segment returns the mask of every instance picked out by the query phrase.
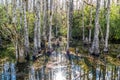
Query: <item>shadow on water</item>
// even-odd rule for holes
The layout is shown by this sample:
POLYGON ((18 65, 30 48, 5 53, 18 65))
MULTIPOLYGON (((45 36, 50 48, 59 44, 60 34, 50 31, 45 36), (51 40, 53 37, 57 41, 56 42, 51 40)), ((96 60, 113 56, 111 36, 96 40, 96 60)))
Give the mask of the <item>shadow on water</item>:
MULTIPOLYGON (((120 80, 120 66, 118 65, 110 64, 105 57, 102 59, 90 56, 78 56, 71 54, 69 56, 65 54, 67 53, 59 49, 58 49, 54 51, 53 51, 50 56, 49 55, 45 61, 44 59, 45 63, 37 68, 34 66, 33 65, 29 66, 28 73, 24 74, 25 73, 21 74, 26 76, 22 76, 27 78, 24 78, 20 79, 20 77, 18 77, 19 74, 15 72, 17 71, 14 63, 11 63, 7 62, 1 67, 0 80, 120 80)), ((39 61, 36 63, 39 64, 39 61)))

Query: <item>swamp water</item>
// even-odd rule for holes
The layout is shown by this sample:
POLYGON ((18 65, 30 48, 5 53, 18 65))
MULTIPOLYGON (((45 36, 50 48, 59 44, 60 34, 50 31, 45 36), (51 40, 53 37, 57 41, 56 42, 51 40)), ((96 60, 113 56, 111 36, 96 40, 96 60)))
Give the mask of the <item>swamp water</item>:
POLYGON ((1 66, 0 79, 1 80, 120 80, 120 66, 113 65, 108 63, 105 58, 103 62, 103 63, 99 60, 92 57, 84 57, 72 55, 68 57, 65 53, 66 52, 58 51, 53 51, 46 64, 39 68, 35 69, 35 67, 31 65, 27 74, 26 78, 20 79, 17 78, 16 68, 14 63, 5 62, 3 66, 1 66))

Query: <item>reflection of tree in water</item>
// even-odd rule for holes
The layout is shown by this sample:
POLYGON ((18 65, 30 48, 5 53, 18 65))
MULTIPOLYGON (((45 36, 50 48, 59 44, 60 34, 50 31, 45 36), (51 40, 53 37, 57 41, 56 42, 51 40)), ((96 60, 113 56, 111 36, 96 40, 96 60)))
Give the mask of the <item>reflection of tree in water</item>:
MULTIPOLYGON (((103 62, 101 58, 99 59, 95 57, 91 57, 93 56, 89 57, 84 57, 82 62, 82 60, 78 62, 78 66, 79 65, 84 69, 84 73, 87 73, 84 75, 84 79, 82 80, 92 80, 90 79, 95 80, 111 80, 120 79, 119 76, 120 78, 119 73, 120 75, 120 70, 119 65, 114 65, 116 64, 109 63, 109 60, 107 56, 104 56, 103 62)), ((78 61, 75 61, 76 65, 77 63, 76 62, 78 61)))
MULTIPOLYGON (((37 61, 34 62, 33 66, 29 67, 29 80, 116 80, 114 79, 119 80, 120 78, 120 67, 119 62, 117 63, 113 62, 116 60, 108 56, 103 56, 98 58, 91 56, 77 56, 73 54, 70 54, 71 59, 69 60, 67 56, 66 57, 66 52, 63 52, 59 50, 56 51, 53 51, 51 55, 48 58, 48 60, 45 64, 44 62, 44 58, 42 57, 40 57, 41 59, 37 61)), ((11 67, 14 65, 7 65, 9 66, 9 70, 6 70, 2 72, 5 73, 1 75, 7 76, 6 74, 12 71, 13 75, 16 76, 15 69, 15 68, 11 67)), ((28 75, 24 74, 23 79, 25 79, 24 77, 28 75)), ((16 80, 11 78, 10 76, 11 79, 12 80, 16 80)), ((1 80, 3 78, 1 77, 0 77, 1 80)), ((7 69, 6 67, 5 69, 7 69)), ((7 75, 9 76, 11 75, 7 75)), ((4 66, 5 68, 5 65, 4 66)))
POLYGON ((67 80, 108 80, 119 79, 120 69, 118 66, 114 65, 112 65, 109 61, 108 57, 104 56, 107 58, 103 59, 99 59, 95 57, 89 56, 78 56, 71 54, 70 53, 71 58, 69 62, 69 59, 65 56, 67 55, 59 52, 60 51, 55 52, 55 50, 50 57, 50 58, 47 64, 46 65, 46 70, 45 68, 46 79, 51 80, 59 80, 55 78, 59 78, 60 80, 64 79, 67 80), (63 77, 65 77, 60 79, 59 77, 61 76, 63 77), (61 75, 59 76, 58 77, 58 74, 61 75), (63 75, 64 73, 64 76, 63 75))

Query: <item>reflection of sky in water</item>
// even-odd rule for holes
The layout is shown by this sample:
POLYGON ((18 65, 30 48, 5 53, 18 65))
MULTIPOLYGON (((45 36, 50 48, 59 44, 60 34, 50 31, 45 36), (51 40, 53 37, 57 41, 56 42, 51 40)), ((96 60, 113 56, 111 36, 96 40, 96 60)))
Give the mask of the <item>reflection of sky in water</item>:
POLYGON ((56 73, 55 77, 56 75, 55 79, 56 78, 55 80, 66 80, 65 77, 61 71, 57 72, 59 73, 56 73))
POLYGON ((15 68, 15 64, 13 63, 6 62, 3 67, 3 69, 1 73, 0 74, 0 80, 16 80, 16 73, 15 68))
POLYGON ((66 72, 63 68, 63 70, 60 69, 54 74, 55 78, 54 76, 55 79, 53 80, 66 80, 66 72))

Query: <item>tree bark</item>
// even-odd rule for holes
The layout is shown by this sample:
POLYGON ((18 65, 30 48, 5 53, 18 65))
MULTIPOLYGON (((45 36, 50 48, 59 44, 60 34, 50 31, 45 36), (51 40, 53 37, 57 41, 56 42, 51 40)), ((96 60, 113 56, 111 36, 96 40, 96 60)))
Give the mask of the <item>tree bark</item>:
POLYGON ((23 7, 24 19, 24 47, 25 51, 24 51, 26 56, 30 55, 28 54, 29 52, 29 35, 27 23, 26 8, 26 1, 24 0, 23 3, 23 7))
POLYGON ((69 45, 70 33, 70 20, 69 22, 70 18, 69 15, 70 17, 70 8, 69 10, 70 6, 69 1, 67 3, 67 51, 69 49, 69 45))
POLYGON ((52 48, 51 43, 52 31, 52 23, 53 11, 53 1, 51 0, 50 3, 50 19, 49 32, 49 46, 47 47, 52 48))
POLYGON ((73 15, 73 0, 69 0, 71 1, 67 1, 67 10, 68 8, 67 13, 67 49, 69 49, 69 42, 71 38, 72 40, 72 33, 69 31, 72 30, 72 25, 73 27, 72 23, 73 15))
POLYGON ((43 16, 43 37, 45 41, 47 38, 46 33, 47 21, 47 0, 44 0, 44 4, 43 7, 44 5, 43 16))
POLYGON ((109 33, 110 21, 110 0, 108 0, 107 7, 107 12, 106 19, 107 23, 106 32, 105 43, 104 52, 108 52, 108 45, 109 33))
POLYGON ((23 9, 22 0, 19 0, 19 4, 20 8, 19 11, 20 9, 20 33, 19 31, 21 38, 22 36, 23 30, 22 32, 23 28, 22 25, 23 27, 22 23, 23 19, 22 21, 23 17, 22 19, 23 11, 23 9))
POLYGON ((13 15, 12 23, 16 23, 16 3, 17 5, 16 0, 13 0, 13 11, 12 9, 13 13, 12 11, 13 15))
POLYGON ((23 26, 24 26, 23 23, 23 19, 22 21, 23 17, 22 19, 23 15, 23 9, 24 11, 23 7, 24 9, 23 4, 24 1, 23 0, 19 0, 19 4, 20 16, 20 23, 19 21, 20 25, 20 29, 17 34, 19 35, 18 38, 18 43, 16 43, 16 46, 18 44, 18 50, 17 48, 18 52, 18 62, 24 62, 25 60, 24 47, 23 48, 24 44, 24 41, 22 40, 24 37, 24 33, 23 29, 24 31, 23 26))
POLYGON ((40 2, 38 0, 35 7, 34 5, 35 9, 34 7, 35 11, 34 9, 35 13, 35 20, 34 25, 35 23, 34 32, 34 55, 35 53, 36 55, 41 47, 41 34, 40 27, 41 29, 40 16, 40 2))
POLYGON ((28 2, 30 1, 26 0, 25 0, 26 4, 26 11, 28 11, 28 2))
MULTIPOLYGON (((90 25, 89 32, 89 43, 91 43, 91 34, 92 22, 92 10, 93 8, 91 6, 90 11, 90 22, 89 27, 90 25)), ((90 4, 91 3, 92 5, 93 0, 91 0, 90 4)))
MULTIPOLYGON (((16 0, 13 0, 12 10, 13 16, 12 14, 12 19, 13 27, 14 25, 17 31, 17 26, 15 25, 17 24, 16 21, 17 23, 16 18, 16 3, 17 5, 16 0)), ((15 33, 15 43, 14 41, 15 45, 14 43, 15 49, 16 58, 19 62, 18 58, 19 60, 19 55, 18 42, 18 37, 17 32, 16 30, 15 33)))
POLYGON ((85 38, 85 34, 84 21, 84 3, 83 1, 82 10, 82 26, 83 34, 82 38, 83 37, 82 39, 84 42, 85 38))
POLYGON ((100 6, 101 0, 97 0, 96 14, 95 21, 95 26, 94 33, 94 37, 92 45, 90 52, 91 53, 97 55, 99 55, 100 51, 99 50, 99 16, 100 6))
POLYGON ((69 10, 70 8, 69 13, 69 15, 70 19, 69 17, 70 26, 69 24, 70 28, 70 33, 69 31, 70 37, 70 41, 72 38, 72 33, 73 21, 73 0, 70 0, 70 1, 69 5, 70 3, 69 10))
POLYGON ((32 6, 33 4, 32 10, 34 13, 35 7, 35 0, 33 0, 32 6))
POLYGON ((99 24, 99 28, 101 35, 101 43, 104 44, 104 38, 102 29, 100 25, 99 24))
POLYGON ((38 33, 37 30, 37 25, 38 27, 37 22, 37 18, 36 13, 37 13, 35 9, 35 19, 34 26, 35 24, 34 29, 34 53, 32 54, 36 55, 38 53, 38 49, 37 38, 38 33))
POLYGON ((42 48, 41 47, 41 21, 40 23, 41 19, 40 6, 40 2, 38 1, 36 5, 37 5, 37 11, 38 15, 37 13, 38 20, 37 24, 38 22, 38 49, 42 48))

